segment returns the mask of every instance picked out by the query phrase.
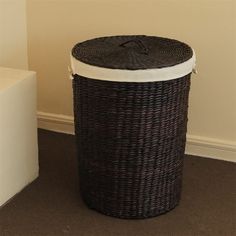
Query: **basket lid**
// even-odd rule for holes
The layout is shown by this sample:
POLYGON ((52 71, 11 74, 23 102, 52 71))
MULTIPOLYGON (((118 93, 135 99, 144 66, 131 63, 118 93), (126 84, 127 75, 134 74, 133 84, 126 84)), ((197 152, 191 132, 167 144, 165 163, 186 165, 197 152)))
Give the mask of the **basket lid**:
MULTIPOLYGON (((179 67, 179 65, 188 63, 188 69, 184 66, 180 75, 172 71, 170 76, 166 76, 170 79, 176 78, 190 73, 195 65, 195 56, 193 50, 186 44, 177 40, 153 36, 137 35, 133 35, 129 36, 113 36, 96 38, 79 43, 74 46, 72 50, 72 70, 77 74, 88 77, 91 77, 95 79, 103 79, 102 77, 107 80, 120 80, 113 77, 115 75, 107 75, 106 72, 113 73, 128 71, 130 75, 132 71, 137 72, 138 77, 132 72, 132 78, 127 78, 128 74, 117 76, 126 80, 134 81, 140 77, 142 73, 142 69, 149 73, 157 69, 162 72, 167 71, 171 68, 179 67), (92 74, 87 72, 93 70, 92 74), (96 75, 97 71, 100 76, 96 75)), ((161 74, 160 73, 159 77, 164 81, 166 77, 161 74)), ((157 79, 156 75, 153 75, 153 78, 157 79)), ((149 81, 154 81, 151 77, 149 81)), ((147 75, 145 72, 145 78, 147 75)))

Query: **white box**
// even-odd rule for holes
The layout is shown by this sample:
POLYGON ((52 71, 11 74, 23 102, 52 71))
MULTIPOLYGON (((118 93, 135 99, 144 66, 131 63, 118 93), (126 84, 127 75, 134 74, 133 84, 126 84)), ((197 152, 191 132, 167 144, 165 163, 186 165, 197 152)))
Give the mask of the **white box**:
POLYGON ((7 202, 11 198, 20 191, 27 185, 37 178, 39 169, 38 164, 37 126, 36 111, 36 73, 28 71, 5 68, 0 68, 0 206, 7 202))

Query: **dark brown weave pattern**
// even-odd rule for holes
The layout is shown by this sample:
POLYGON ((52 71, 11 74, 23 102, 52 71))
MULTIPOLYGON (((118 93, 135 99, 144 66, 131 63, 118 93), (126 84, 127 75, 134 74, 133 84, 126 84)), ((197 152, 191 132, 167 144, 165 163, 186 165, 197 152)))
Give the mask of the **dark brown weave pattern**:
POLYGON ((76 75, 73 81, 75 125, 75 131, 77 136, 79 163, 80 187, 83 198, 89 207, 108 215, 123 218, 143 218, 152 217, 167 212, 176 206, 180 200, 183 162, 186 137, 188 98, 190 83, 190 74, 184 77, 168 81, 141 83, 123 83, 90 79, 76 75))
POLYGON ((132 70, 158 68, 168 67, 185 62, 192 57, 193 53, 192 49, 186 44, 176 40, 154 36, 136 35, 123 35, 121 36, 116 36, 102 37, 89 40, 76 44, 72 50, 72 55, 78 60, 88 64, 106 68, 121 69, 127 69, 132 70))

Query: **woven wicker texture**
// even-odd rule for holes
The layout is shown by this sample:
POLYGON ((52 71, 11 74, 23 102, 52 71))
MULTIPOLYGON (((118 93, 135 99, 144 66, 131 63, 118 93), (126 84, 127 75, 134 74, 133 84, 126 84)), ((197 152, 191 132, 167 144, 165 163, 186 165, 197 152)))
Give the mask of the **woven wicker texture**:
MULTIPOLYGON (((186 135, 187 119, 188 98, 190 83, 190 74, 184 77, 169 81, 140 83, 125 83, 95 80, 75 75, 73 82, 74 100, 75 128, 77 139, 79 163, 80 186, 83 199, 89 207, 108 215, 123 218, 143 218, 152 217, 166 212, 174 208, 179 202, 181 193, 182 173, 186 135)), ((157 64, 164 66, 163 62, 158 62, 157 64)))
POLYGON ((182 63, 186 61, 192 57, 193 53, 192 49, 188 45, 176 40, 158 37, 141 35, 134 35, 132 36, 121 36, 103 37, 85 41, 74 46, 72 50, 72 54, 75 58, 84 63, 100 67, 119 69, 127 69, 132 70, 143 69, 160 68, 167 67, 182 63))

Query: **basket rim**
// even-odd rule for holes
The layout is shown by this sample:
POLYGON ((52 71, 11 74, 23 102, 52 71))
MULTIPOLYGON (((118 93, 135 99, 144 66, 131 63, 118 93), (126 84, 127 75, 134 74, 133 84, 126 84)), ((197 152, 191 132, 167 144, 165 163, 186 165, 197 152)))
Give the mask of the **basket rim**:
POLYGON ((71 64, 70 73, 72 74, 71 79, 73 79, 75 75, 86 77, 91 79, 120 82, 147 82, 164 81, 176 79, 180 78, 186 75, 191 73, 195 69, 196 63, 196 57, 195 52, 193 48, 191 48, 193 52, 192 57, 188 60, 182 63, 177 64, 173 66, 161 68, 149 69, 139 69, 135 70, 121 69, 115 69, 100 67, 85 63, 77 59, 70 53, 70 58, 71 64))

